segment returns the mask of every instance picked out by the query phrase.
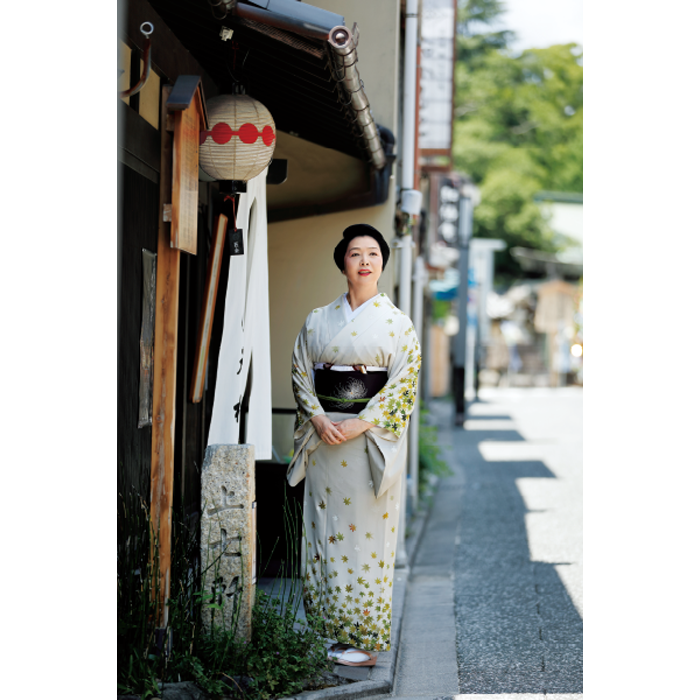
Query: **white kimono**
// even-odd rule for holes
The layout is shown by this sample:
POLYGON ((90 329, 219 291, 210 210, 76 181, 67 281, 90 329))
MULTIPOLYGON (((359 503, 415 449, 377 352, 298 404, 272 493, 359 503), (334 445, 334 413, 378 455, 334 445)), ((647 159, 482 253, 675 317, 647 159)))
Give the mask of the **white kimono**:
POLYGON ((372 299, 348 322, 342 296, 328 306, 312 310, 296 340, 293 355, 292 380, 298 407, 294 454, 286 477, 293 487, 306 478, 304 505, 304 550, 305 571, 304 600, 307 613, 322 616, 328 637, 367 650, 390 650, 391 596, 400 504, 400 475, 407 462, 407 425, 415 404, 417 380, 421 360, 420 347, 411 320, 382 293, 372 299), (329 419, 336 421, 356 417, 374 424, 365 434, 337 445, 326 445, 317 434, 310 417, 325 413, 316 395, 313 381, 314 363, 387 367, 388 383, 355 414, 328 412, 329 419))

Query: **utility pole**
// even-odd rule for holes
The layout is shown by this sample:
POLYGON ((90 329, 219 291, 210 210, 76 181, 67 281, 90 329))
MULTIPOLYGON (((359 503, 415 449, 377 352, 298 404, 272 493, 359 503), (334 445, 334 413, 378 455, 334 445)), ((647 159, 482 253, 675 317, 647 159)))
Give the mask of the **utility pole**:
POLYGON ((453 392, 455 404, 454 422, 456 426, 462 426, 466 418, 465 397, 465 367, 467 356, 467 340, 469 288, 469 244, 472 234, 473 210, 480 200, 479 189, 470 181, 465 181, 460 188, 458 238, 460 255, 459 262, 459 296, 458 309, 459 329, 454 341, 453 372, 453 392))
POLYGON ((476 300, 469 299, 467 314, 467 343, 466 354, 467 380, 465 390, 467 401, 476 399, 478 390, 478 363, 480 363, 483 346, 489 343, 490 335, 490 322, 487 311, 487 298, 493 287, 494 255, 496 251, 506 249, 506 244, 503 240, 479 238, 472 238, 469 244, 470 262, 470 269, 477 292, 476 300))

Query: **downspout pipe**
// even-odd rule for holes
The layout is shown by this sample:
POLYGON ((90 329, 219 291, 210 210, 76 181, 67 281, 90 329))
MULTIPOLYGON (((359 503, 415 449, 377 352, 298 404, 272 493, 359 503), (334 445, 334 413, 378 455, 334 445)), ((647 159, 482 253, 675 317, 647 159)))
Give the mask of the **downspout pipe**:
POLYGON ((403 94, 403 123, 402 146, 402 171, 401 186, 402 192, 414 189, 415 136, 416 128, 416 97, 417 63, 418 19, 418 0, 406 0, 406 7, 403 94))
MULTIPOLYGON (((415 171, 414 173, 416 132, 416 98, 418 23, 418 0, 406 0, 403 91, 403 105, 402 116, 403 120, 401 160, 402 164, 400 204, 401 210, 409 221, 411 216, 420 213, 421 203, 421 193, 414 189, 415 171)), ((410 226, 406 225, 400 244, 402 249, 400 275, 399 306, 403 312, 410 316, 411 308, 412 242, 410 226)))
MULTIPOLYGON (((419 446, 418 441, 419 433, 421 392, 419 382, 417 386, 414 411, 409 432, 409 456, 408 473, 410 477, 410 481, 408 497, 411 501, 411 509, 413 513, 417 512, 419 497, 419 446)), ((422 348, 425 342, 422 336, 423 320, 423 293, 425 282, 425 264, 422 256, 418 255, 415 262, 413 296, 413 312, 412 319, 422 348)))
MULTIPOLYGON (((414 176, 416 116, 417 45, 418 37, 418 0, 407 0, 404 45, 403 105, 402 116, 403 127, 402 138, 402 168, 400 206, 405 221, 396 246, 401 248, 399 279, 399 308, 407 315, 411 316, 411 287, 413 248, 410 222, 412 216, 420 213, 420 192, 414 190, 414 176)), ((406 477, 401 478, 401 503, 396 564, 398 568, 407 567, 408 559, 405 545, 406 523, 407 487, 406 477)), ((417 459, 416 439, 419 428, 419 407, 414 408, 414 417, 409 427, 409 464, 417 459), (417 434, 411 439, 412 432, 417 434)))

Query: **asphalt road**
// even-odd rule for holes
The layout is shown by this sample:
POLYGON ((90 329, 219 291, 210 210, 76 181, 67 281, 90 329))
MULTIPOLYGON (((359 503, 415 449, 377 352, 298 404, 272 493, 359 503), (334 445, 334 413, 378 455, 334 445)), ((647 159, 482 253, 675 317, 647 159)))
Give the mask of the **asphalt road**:
POLYGON ((442 479, 411 570, 394 697, 438 697, 547 699, 581 698, 582 691, 582 390, 578 388, 550 389, 482 389, 480 401, 470 405, 465 429, 453 426, 451 405, 433 401, 430 413, 454 476, 442 479))

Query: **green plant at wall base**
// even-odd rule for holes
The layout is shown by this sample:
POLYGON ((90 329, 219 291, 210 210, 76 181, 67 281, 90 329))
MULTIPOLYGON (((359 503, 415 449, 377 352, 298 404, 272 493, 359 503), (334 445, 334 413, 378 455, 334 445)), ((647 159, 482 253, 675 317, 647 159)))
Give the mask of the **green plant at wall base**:
MULTIPOLYGON (((199 526, 174 513, 171 558, 171 596, 168 601, 169 615, 166 631, 157 630, 157 599, 158 543, 157 530, 151 526, 149 508, 142 499, 133 494, 120 500, 118 522, 118 693, 140 694, 143 700, 159 695, 159 682, 193 681, 211 697, 243 697, 247 700, 267 700, 292 694, 311 684, 331 667, 317 620, 307 619, 307 625, 299 624, 296 614, 301 603, 295 583, 272 598, 259 591, 252 612, 252 638, 249 644, 236 635, 238 610, 225 627, 213 626, 207 632, 202 625, 202 613, 220 607, 213 594, 201 590, 202 568, 217 567, 218 561, 199 563, 199 526), (153 561, 148 560, 151 540, 156 548, 153 561)), ((286 512, 286 528, 291 534, 290 561, 299 561, 297 538, 291 515, 286 512)), ((298 566, 294 577, 299 578, 298 566)))
POLYGON ((428 424, 427 420, 429 413, 425 406, 423 401, 420 401, 420 425, 418 445, 419 477, 419 489, 421 494, 425 492, 429 481, 429 475, 433 474, 439 477, 449 476, 453 473, 446 461, 442 458, 437 436, 437 428, 428 424))
POLYGON ((154 575, 158 568, 158 549, 156 545, 152 563, 149 556, 151 523, 147 505, 133 492, 128 497, 120 499, 118 517, 118 536, 117 561, 118 569, 117 592, 117 634, 118 688, 119 692, 140 692, 144 700, 157 694, 157 663, 158 655, 155 626, 158 577, 154 575))
POLYGON ((252 679, 250 689, 254 695, 262 700, 300 692, 308 680, 320 675, 323 670, 332 670, 332 666, 327 657, 327 651, 321 632, 320 621, 307 618, 307 628, 298 630, 293 606, 287 604, 282 611, 277 610, 269 596, 259 591, 253 623, 253 630, 250 650, 246 662, 247 675, 252 679))

